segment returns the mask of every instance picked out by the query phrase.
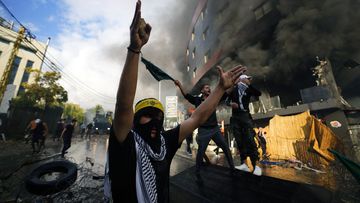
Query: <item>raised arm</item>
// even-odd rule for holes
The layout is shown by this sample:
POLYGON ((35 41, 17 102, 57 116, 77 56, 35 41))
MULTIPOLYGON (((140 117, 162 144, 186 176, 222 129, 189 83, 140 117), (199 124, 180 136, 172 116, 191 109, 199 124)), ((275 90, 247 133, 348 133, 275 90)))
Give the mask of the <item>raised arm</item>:
POLYGON ((122 74, 120 80, 116 100, 115 112, 113 124, 113 128, 115 135, 119 142, 123 142, 126 138, 128 133, 131 129, 133 120, 133 103, 135 95, 137 82, 138 72, 138 68, 139 56, 142 46, 146 44, 149 38, 151 30, 151 26, 144 21, 141 17, 141 2, 142 1, 138 0, 136 4, 136 8, 134 16, 132 23, 130 27, 130 47, 129 45, 125 63, 122 74))
POLYGON ((174 83, 177 87, 178 86, 181 92, 184 97, 186 96, 186 94, 180 81, 179 80, 175 80, 174 83))
POLYGON ((223 70, 220 66, 217 67, 219 72, 220 80, 218 84, 215 89, 203 103, 198 107, 196 109, 192 114, 190 118, 184 121, 180 126, 179 143, 180 143, 192 132, 208 119, 211 114, 216 108, 220 100, 224 94, 226 90, 239 81, 239 76, 247 69, 240 65, 239 65, 224 73, 223 70))
POLYGON ((192 95, 189 94, 185 92, 182 85, 180 81, 176 80, 175 79, 174 83, 177 87, 178 86, 182 94, 187 101, 194 105, 197 105, 196 99, 198 99, 192 95))

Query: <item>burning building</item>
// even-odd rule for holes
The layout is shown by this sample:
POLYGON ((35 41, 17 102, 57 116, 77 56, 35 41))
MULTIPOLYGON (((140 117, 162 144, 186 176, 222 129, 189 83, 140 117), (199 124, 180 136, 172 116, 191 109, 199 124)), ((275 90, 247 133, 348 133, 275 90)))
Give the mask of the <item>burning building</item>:
MULTIPOLYGON (((199 0, 192 19, 188 34, 188 44, 185 54, 185 60, 179 63, 179 67, 186 67, 181 71, 186 75, 185 79, 192 85, 192 92, 196 93, 202 83, 215 84, 218 76, 215 70, 216 65, 221 65, 226 69, 238 64, 245 64, 248 68, 248 74, 253 76, 253 84, 262 91, 262 96, 251 104, 252 114, 258 126, 263 126, 275 115, 294 115, 308 110, 316 117, 323 120, 347 146, 351 146, 345 154, 360 161, 360 110, 360 90, 355 87, 360 87, 360 28, 356 25, 360 23, 360 14, 356 11, 360 6, 360 2, 355 0, 288 1, 284 0, 245 0, 231 1, 199 0), (332 127, 333 121, 341 122, 341 126, 332 127)), ((227 122, 231 112, 229 108, 224 108, 217 114, 227 122)))

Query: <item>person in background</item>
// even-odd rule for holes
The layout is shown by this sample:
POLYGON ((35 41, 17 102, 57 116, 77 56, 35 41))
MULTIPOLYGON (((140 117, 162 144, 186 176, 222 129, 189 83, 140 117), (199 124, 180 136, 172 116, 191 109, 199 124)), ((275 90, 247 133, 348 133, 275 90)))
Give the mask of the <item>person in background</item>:
MULTIPOLYGON (((234 165, 232 156, 229 147, 221 133, 218 123, 216 115, 216 110, 214 110, 211 115, 206 122, 201 125, 198 129, 198 135, 196 138, 198 145, 198 149, 196 159, 196 174, 199 178, 201 168, 203 164, 203 158, 206 154, 206 150, 210 140, 213 140, 216 144, 218 146, 222 149, 226 157, 230 168, 234 170, 234 165)), ((187 100, 196 107, 196 108, 208 98, 211 93, 210 85, 204 83, 201 88, 201 96, 195 96, 185 93, 183 89, 182 84, 177 80, 173 81, 177 87, 178 86, 181 92, 185 98, 187 100)), ((221 99, 225 99, 226 94, 221 99)))
POLYGON ((261 168, 257 164, 259 159, 259 155, 257 146, 255 142, 255 134, 253 121, 249 109, 249 103, 251 97, 259 97, 261 94, 261 92, 254 88, 251 84, 252 76, 244 75, 240 75, 240 82, 233 86, 231 90, 227 99, 227 104, 232 107, 232 116, 230 120, 230 125, 232 126, 233 132, 237 145, 238 149, 240 152, 240 157, 241 165, 237 168, 244 171, 251 171, 245 162, 248 156, 250 159, 253 167, 253 171, 252 171, 254 175, 261 175, 262 173, 261 168))
POLYGON ((67 151, 71 146, 71 141, 73 134, 75 126, 77 121, 76 119, 72 119, 71 123, 67 124, 64 129, 60 137, 61 138, 63 139, 63 149, 62 147, 61 157, 64 158, 64 156, 67 152, 67 151))
MULTIPOLYGON (((30 121, 25 130, 25 133, 28 133, 30 138, 31 140, 33 136, 33 132, 36 126, 36 122, 35 122, 37 118, 34 118, 34 119, 30 121)), ((27 144, 29 140, 30 139, 26 139, 25 143, 27 144)))
POLYGON ((41 142, 43 142, 44 137, 47 130, 45 127, 45 126, 41 120, 40 118, 34 120, 35 125, 33 130, 32 131, 32 141, 31 143, 33 151, 33 154, 36 153, 40 152, 40 150, 42 146, 41 142))
POLYGON ((91 137, 91 136, 93 129, 93 124, 91 121, 86 127, 86 134, 85 138, 88 139, 92 138, 91 137))
POLYGON ((36 128, 35 127, 35 132, 36 130, 36 129, 39 126, 41 126, 42 131, 41 134, 39 141, 39 151, 44 150, 45 148, 45 142, 48 135, 48 128, 46 123, 41 120, 40 119, 40 123, 38 123, 36 128))
POLYGON ((58 120, 56 127, 55 136, 53 137, 54 139, 52 140, 56 141, 59 141, 60 139, 61 133, 63 132, 65 125, 65 119, 62 119, 62 118, 58 120))
POLYGON ((83 122, 82 122, 79 127, 80 127, 80 132, 81 138, 83 138, 86 132, 86 124, 83 122))

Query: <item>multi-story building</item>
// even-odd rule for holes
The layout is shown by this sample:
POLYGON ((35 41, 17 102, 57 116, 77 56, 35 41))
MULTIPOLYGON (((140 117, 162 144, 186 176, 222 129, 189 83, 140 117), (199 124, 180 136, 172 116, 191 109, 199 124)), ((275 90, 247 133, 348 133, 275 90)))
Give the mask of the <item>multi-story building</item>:
MULTIPOLYGON (((233 1, 199 0, 189 27, 187 48, 184 52, 185 60, 178 67, 186 67, 182 71, 190 82, 187 88, 192 88, 192 93, 197 93, 201 84, 206 83, 214 86, 218 76, 215 68, 218 64, 227 69, 239 63, 248 66, 248 74, 253 76, 253 83, 263 94, 259 101, 252 104, 252 114, 258 125, 264 125, 275 115, 290 115, 310 110, 312 114, 325 119, 327 124, 332 120, 341 121, 344 125, 333 130, 340 138, 352 145, 358 160, 360 160, 360 150, 358 146, 360 138, 360 90, 353 87, 360 87, 360 71, 359 61, 360 45, 355 36, 359 34, 357 30, 353 29, 353 24, 344 24, 342 20, 349 18, 356 20, 346 10, 347 6, 352 5, 349 9, 360 8, 359 2, 351 0, 349 5, 336 2, 328 5, 321 1, 316 2, 308 0, 303 1, 263 0, 241 0, 233 1), (332 12, 335 7, 342 7, 336 12, 332 12), (321 82, 321 77, 326 78, 327 82, 321 82), (320 67, 320 61, 326 65, 320 67)), ((228 122, 231 112, 228 107, 218 112, 218 116, 228 122)))
MULTIPOLYGON (((24 70, 27 68, 40 69, 42 62, 42 57, 44 52, 46 48, 45 44, 34 39, 27 37, 22 42, 15 58, 12 65, 7 86, 6 91, 1 102, 0 113, 6 113, 9 107, 9 101, 16 96, 22 91, 25 89, 20 85, 24 82, 32 82, 34 79, 34 75, 24 70)), ((0 76, 3 76, 3 74, 10 57, 12 49, 14 48, 14 43, 18 35, 18 30, 14 29, 12 25, 7 22, 3 19, 0 19, 0 76)))
MULTIPOLYGON (((186 67, 182 72, 186 73, 187 78, 191 78, 192 84, 195 88, 204 80, 211 83, 216 75, 214 67, 221 64, 226 68, 239 63, 244 64, 249 67, 248 74, 254 75, 254 82, 268 96, 279 96, 282 106, 294 105, 301 100, 301 95, 299 90, 316 86, 316 79, 313 75, 313 68, 318 64, 316 57, 327 58, 331 61, 337 85, 341 88, 343 97, 355 106, 359 106, 360 91, 353 91, 352 87, 360 85, 358 78, 360 74, 358 70, 359 64, 355 62, 360 60, 357 55, 360 51, 356 43, 356 38, 344 35, 345 29, 341 27, 343 23, 334 20, 333 24, 329 24, 329 15, 339 15, 332 18, 347 16, 340 13, 332 13, 320 2, 313 4, 311 0, 303 1, 261 0, 216 1, 212 0, 199 0, 193 16, 188 35, 188 45, 185 51, 185 63, 178 67, 186 67), (330 42, 332 38, 344 38, 336 42, 330 42), (340 47, 334 43, 342 43, 340 47), (295 81, 301 79, 301 83, 295 81)), ((355 8, 360 3, 353 1, 355 8)))

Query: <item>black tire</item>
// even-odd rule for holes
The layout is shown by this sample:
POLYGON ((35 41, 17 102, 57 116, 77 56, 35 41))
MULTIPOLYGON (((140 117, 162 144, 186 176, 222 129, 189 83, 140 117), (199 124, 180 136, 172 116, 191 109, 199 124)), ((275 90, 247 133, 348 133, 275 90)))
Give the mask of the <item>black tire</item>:
POLYGON ((64 190, 75 182, 77 178, 77 167, 74 163, 67 161, 62 160, 58 161, 50 162, 40 166, 32 171, 30 175, 25 180, 26 189, 30 192, 34 194, 41 195, 46 195, 55 193, 64 190), (60 172, 65 174, 58 179, 50 181, 42 180, 41 181, 40 177, 46 174, 53 172, 60 172))

